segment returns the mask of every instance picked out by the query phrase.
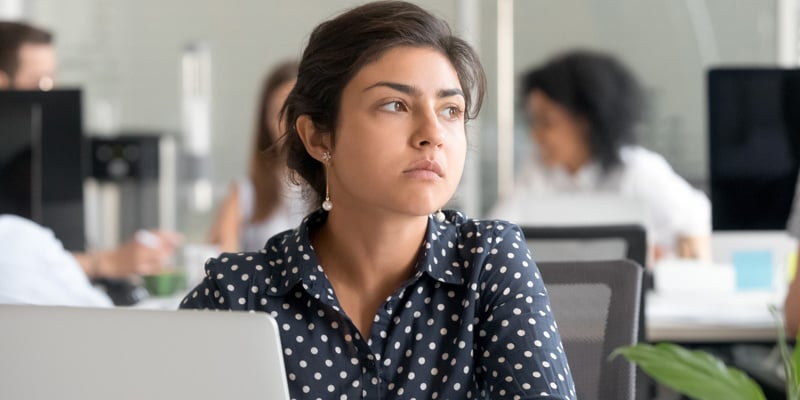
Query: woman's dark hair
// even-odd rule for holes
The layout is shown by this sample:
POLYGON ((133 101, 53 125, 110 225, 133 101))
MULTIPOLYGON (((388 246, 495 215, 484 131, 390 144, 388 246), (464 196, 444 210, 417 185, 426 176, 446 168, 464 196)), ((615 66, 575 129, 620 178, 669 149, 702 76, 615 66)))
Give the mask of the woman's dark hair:
POLYGON ((486 88, 486 78, 477 54, 465 41, 453 35, 447 23, 414 4, 400 1, 379 1, 356 7, 318 25, 311 35, 300 62, 297 82, 285 104, 287 127, 285 147, 288 167, 310 184, 319 201, 324 196, 325 178, 323 165, 308 154, 296 130, 296 120, 303 115, 308 115, 318 131, 330 133, 332 143, 334 143, 342 93, 347 83, 366 65, 377 60, 388 50, 402 46, 432 48, 447 57, 457 73, 465 98, 466 107, 465 122, 475 117, 480 109, 486 88))
POLYGON ((249 175, 254 187, 255 200, 251 221, 256 222, 262 220, 278 207, 283 193, 283 175, 284 169, 281 167, 283 160, 274 139, 280 136, 278 132, 273 132, 270 122, 275 116, 266 115, 270 101, 283 100, 274 98, 277 90, 284 84, 294 81, 297 77, 298 65, 296 61, 286 61, 274 67, 267 75, 262 83, 256 114, 256 128, 251 150, 249 175))
POLYGON ((599 162, 605 172, 620 163, 619 151, 622 146, 636 143, 636 125, 644 118, 645 100, 643 91, 633 74, 620 62, 611 55, 585 50, 579 50, 565 53, 552 59, 542 66, 529 71, 522 78, 523 97, 527 98, 533 91, 538 90, 576 116, 585 119, 589 127, 588 137, 592 158, 599 162))

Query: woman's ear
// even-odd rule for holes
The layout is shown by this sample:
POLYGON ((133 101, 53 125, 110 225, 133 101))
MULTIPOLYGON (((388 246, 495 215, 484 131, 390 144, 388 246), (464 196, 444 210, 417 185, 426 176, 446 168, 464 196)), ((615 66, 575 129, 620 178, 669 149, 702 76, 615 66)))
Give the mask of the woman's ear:
POLYGON ((296 130, 308 153, 314 158, 323 163, 323 154, 332 151, 331 140, 331 136, 329 132, 323 132, 319 131, 310 116, 306 115, 300 115, 296 121, 296 130))

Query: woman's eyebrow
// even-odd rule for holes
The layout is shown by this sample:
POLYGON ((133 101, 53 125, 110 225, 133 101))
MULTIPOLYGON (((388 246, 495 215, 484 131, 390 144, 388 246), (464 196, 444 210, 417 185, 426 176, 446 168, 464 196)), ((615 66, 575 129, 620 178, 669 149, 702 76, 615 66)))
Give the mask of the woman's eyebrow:
MULTIPOLYGON (((364 89, 364 92, 377 87, 386 87, 418 98, 422 93, 420 89, 414 86, 395 82, 380 81, 364 89)), ((454 96, 458 96, 465 97, 463 91, 458 88, 454 88, 450 89, 441 89, 437 91, 437 97, 442 98, 454 96)))
POLYGON ((387 87, 394 90, 410 95, 415 96, 415 97, 421 95, 421 90, 414 86, 400 83, 384 81, 380 81, 368 87, 363 90, 364 92, 378 87, 387 87))
POLYGON ((452 89, 440 89, 437 93, 438 97, 441 98, 456 96, 461 96, 462 98, 466 98, 462 90, 458 88, 454 88, 452 89))

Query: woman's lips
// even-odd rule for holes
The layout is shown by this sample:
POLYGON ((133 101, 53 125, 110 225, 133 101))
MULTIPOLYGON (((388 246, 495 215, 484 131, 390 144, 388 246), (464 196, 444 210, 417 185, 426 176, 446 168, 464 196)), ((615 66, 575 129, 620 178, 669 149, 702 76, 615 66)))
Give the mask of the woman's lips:
POLYGON ((444 175, 443 169, 436 161, 424 159, 414 163, 402 172, 411 177, 429 180, 441 179, 444 175))

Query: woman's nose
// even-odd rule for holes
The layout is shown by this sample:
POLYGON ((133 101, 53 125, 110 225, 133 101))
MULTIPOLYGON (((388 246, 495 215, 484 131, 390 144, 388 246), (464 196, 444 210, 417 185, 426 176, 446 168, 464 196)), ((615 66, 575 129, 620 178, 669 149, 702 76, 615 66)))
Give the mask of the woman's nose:
POLYGON ((440 126, 436 112, 432 110, 420 116, 420 120, 417 127, 417 131, 414 140, 416 145, 420 147, 432 145, 432 146, 437 147, 442 146, 444 139, 444 135, 441 124, 440 126))

